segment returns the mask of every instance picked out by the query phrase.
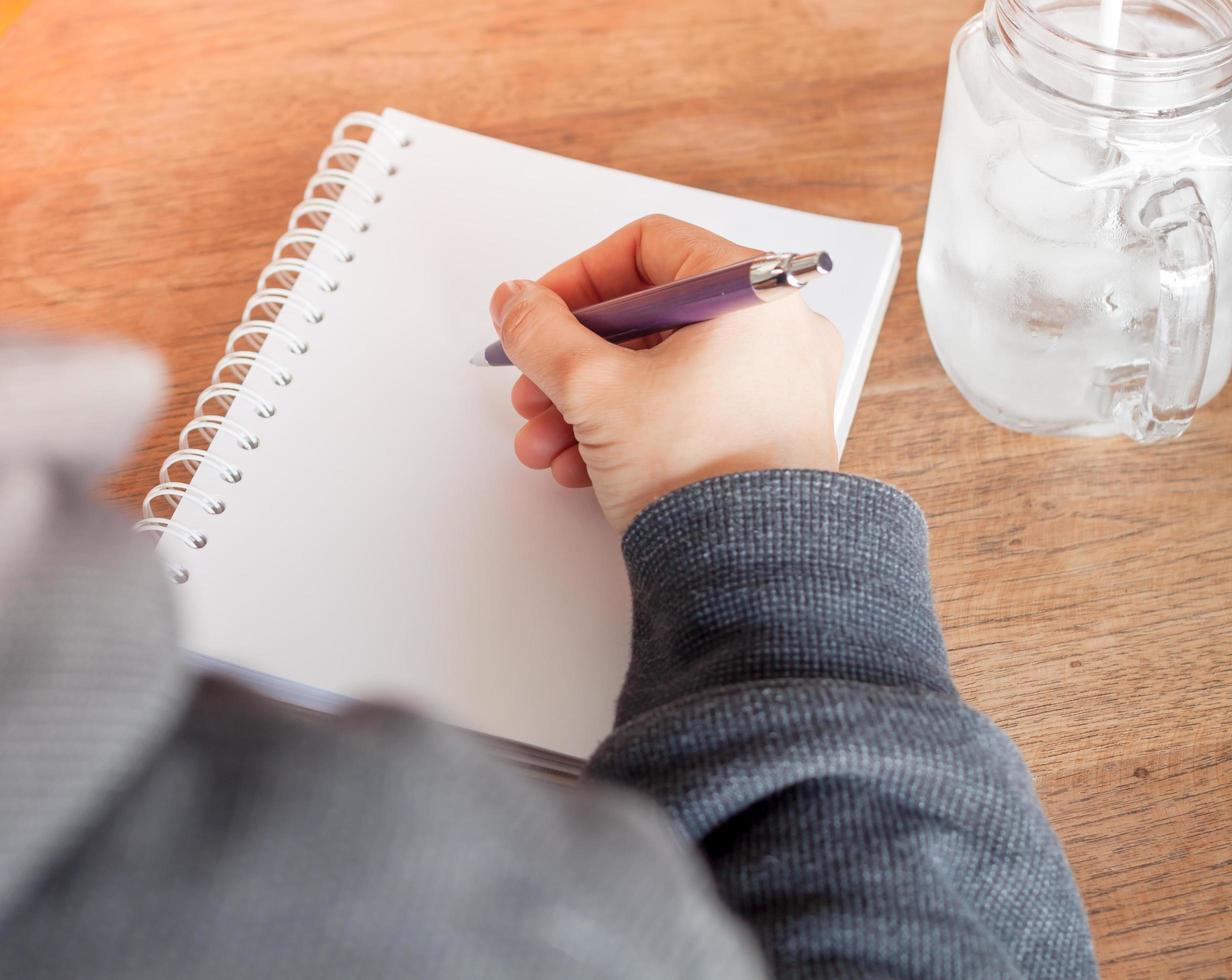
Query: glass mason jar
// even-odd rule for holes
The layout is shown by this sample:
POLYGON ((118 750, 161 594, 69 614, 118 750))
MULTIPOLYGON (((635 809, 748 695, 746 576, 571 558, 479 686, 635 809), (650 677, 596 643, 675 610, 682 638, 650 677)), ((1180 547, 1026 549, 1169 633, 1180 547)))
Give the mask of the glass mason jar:
POLYGON ((1232 370, 1232 282, 1217 290, 1232 255, 1232 6, 1224 0, 1143 0, 1125 8, 1116 49, 1098 45, 1099 8, 1095 0, 987 0, 985 10, 959 30, 952 47, 944 109, 918 275, 918 288, 931 341, 947 373, 969 402, 989 419, 1018 431, 1092 436, 1122 433, 1144 443, 1180 435, 1198 406, 1218 393, 1232 370))

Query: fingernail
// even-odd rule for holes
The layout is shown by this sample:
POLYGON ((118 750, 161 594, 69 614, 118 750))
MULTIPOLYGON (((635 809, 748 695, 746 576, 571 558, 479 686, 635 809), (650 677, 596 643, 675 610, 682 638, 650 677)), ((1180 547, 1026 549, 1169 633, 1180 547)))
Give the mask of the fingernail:
POLYGON ((495 290, 490 302, 490 313, 494 323, 498 326, 502 322, 507 311, 512 302, 529 284, 526 280, 510 280, 502 283, 495 290))

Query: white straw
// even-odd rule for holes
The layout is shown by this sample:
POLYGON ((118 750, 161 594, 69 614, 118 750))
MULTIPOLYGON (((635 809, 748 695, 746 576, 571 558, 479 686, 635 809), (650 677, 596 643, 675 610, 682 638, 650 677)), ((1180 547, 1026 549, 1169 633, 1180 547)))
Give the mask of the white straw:
POLYGON ((1106 48, 1114 49, 1118 46, 1122 12, 1123 0, 1100 0, 1100 8, 1098 32, 1100 45, 1106 48))
MULTIPOLYGON (((1098 31, 1098 43, 1103 47, 1109 49, 1118 49, 1122 14, 1123 0, 1100 0, 1098 31)), ((1094 91, 1096 103, 1105 104, 1110 103, 1113 89, 1113 77, 1101 74, 1097 79, 1094 91)), ((1112 67, 1110 57, 1108 67, 1112 67)))

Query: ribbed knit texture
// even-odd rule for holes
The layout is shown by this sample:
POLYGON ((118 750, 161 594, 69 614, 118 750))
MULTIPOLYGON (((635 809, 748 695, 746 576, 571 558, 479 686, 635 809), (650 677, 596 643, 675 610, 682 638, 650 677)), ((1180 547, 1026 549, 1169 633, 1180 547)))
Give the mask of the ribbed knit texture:
POLYGON ((419 717, 375 708, 340 719, 304 716, 219 681, 205 682, 184 722, 107 817, 46 873, 38 887, 0 928, 0 978, 7 980, 285 980, 361 978, 651 978, 745 978, 765 975, 745 929, 721 909, 703 869, 649 803, 615 789, 578 792, 532 781, 484 757, 479 746, 419 717))
POLYGON ((343 719, 303 716, 222 681, 205 681, 181 710, 184 676, 166 642, 150 568, 85 519, 72 525, 88 546, 38 559, 41 583, 74 601, 28 603, 18 631, 0 632, 1 707, 9 705, 0 762, 24 778, 0 788, 0 977, 24 980, 401 977, 589 978, 760 977, 759 945, 779 976, 1080 977, 1095 975, 1085 921, 1068 869, 1013 745, 954 694, 930 601, 922 517, 906 497, 873 482, 816 473, 775 472, 709 480, 660 500, 636 521, 625 541, 635 600, 634 659, 615 731, 593 760, 592 779, 573 790, 538 784, 487 759, 470 741, 406 713, 372 708, 343 719), (115 555, 115 563, 86 563, 87 554, 115 555), (28 702, 49 713, 13 711, 28 702))
POLYGON ((777 976, 1048 977, 1070 980, 1097 975, 1085 914, 1060 846, 1039 807, 1028 772, 1012 743, 986 718, 964 705, 953 688, 931 598, 924 518, 909 498, 884 484, 829 472, 777 471, 729 476, 686 487, 651 506, 632 524, 623 542, 635 599, 633 666, 619 705, 618 727, 591 761, 591 777, 632 785, 658 800, 706 855, 726 903, 753 926, 777 976))
POLYGON ((0 567, 0 575, 14 584, 0 595, 0 919, 50 859, 72 846, 116 796, 124 782, 145 767, 180 718, 193 685, 172 654, 173 624, 164 581, 127 522, 59 491, 53 480, 41 486, 54 510, 18 569, 0 567))
POLYGON ((161 573, 126 521, 90 499, 91 487, 127 448, 157 402, 162 372, 154 357, 123 345, 104 343, 57 344, 42 336, 0 329, 0 921, 55 857, 72 847, 114 799, 125 780, 145 766, 180 719, 192 685, 172 653, 174 634, 170 601, 161 573))

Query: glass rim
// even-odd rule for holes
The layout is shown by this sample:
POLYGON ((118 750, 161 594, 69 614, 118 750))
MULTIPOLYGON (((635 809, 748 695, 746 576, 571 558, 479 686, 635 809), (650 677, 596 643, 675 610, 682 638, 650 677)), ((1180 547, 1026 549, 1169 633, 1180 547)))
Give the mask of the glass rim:
POLYGON ((1110 47, 1078 36, 1051 23, 1042 12, 1024 0, 989 0, 989 5, 996 7, 999 12, 1022 16, 1037 30, 1063 43, 1068 50, 1053 50, 1055 55, 1082 67, 1093 68, 1101 74, 1129 77, 1162 76, 1176 77, 1210 70, 1226 62, 1232 63, 1232 23, 1228 33, 1199 48, 1175 54, 1159 55, 1110 47))

